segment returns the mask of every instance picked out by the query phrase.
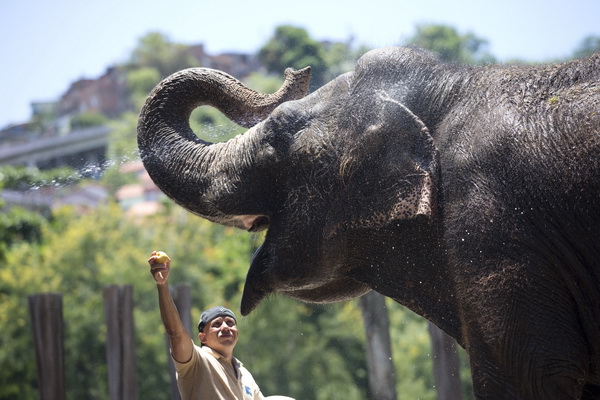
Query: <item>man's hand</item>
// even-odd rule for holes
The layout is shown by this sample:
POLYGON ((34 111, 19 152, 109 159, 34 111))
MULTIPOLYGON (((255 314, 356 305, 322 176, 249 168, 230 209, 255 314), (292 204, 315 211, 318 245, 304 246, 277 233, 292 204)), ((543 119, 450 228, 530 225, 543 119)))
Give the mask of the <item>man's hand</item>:
POLYGON ((150 271, 153 277, 157 283, 162 285, 167 283, 170 269, 170 264, 171 260, 167 257, 166 262, 161 262, 158 260, 159 256, 159 252, 155 251, 151 255, 151 256, 148 260, 150 267, 150 271))

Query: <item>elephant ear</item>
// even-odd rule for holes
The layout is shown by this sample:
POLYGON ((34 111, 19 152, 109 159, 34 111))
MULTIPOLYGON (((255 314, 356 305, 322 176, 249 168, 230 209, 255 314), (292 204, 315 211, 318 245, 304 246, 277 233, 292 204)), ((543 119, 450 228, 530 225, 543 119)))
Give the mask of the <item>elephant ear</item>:
POLYGON ((327 230, 331 236, 345 230, 364 228, 378 228, 390 225, 394 221, 422 218, 433 219, 437 206, 437 189, 439 170, 439 158, 437 149, 427 127, 419 117, 403 104, 384 93, 379 95, 381 107, 374 107, 374 111, 365 110, 365 115, 369 115, 370 124, 352 128, 353 147, 347 148, 340 162, 340 176, 342 183, 341 197, 337 203, 333 205, 329 214, 327 230))

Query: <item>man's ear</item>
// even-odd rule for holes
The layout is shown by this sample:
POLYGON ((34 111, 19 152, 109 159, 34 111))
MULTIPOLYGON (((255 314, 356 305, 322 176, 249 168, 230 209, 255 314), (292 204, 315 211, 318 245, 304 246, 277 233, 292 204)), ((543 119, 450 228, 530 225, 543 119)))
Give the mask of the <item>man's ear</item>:
POLYGON ((198 336, 199 339, 202 344, 205 344, 206 338, 206 334, 204 332, 200 332, 199 331, 198 336))

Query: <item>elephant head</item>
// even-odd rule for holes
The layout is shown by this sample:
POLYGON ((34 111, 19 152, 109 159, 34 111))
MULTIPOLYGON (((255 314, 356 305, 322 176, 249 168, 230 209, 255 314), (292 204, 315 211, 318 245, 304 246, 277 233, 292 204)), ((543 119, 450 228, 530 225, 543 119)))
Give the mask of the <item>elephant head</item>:
MULTIPOLYGON (((248 274, 242 302, 242 314, 247 314, 270 292, 281 292, 304 301, 319 302, 339 301, 359 296, 378 285, 360 277, 361 273, 379 263, 385 263, 386 253, 369 244, 370 232, 382 229, 397 229, 401 222, 418 221, 429 229, 436 206, 437 152, 426 126, 403 102, 397 91, 388 91, 383 84, 369 81, 373 67, 385 72, 386 67, 364 58, 354 73, 343 75, 317 91, 303 98, 308 84, 308 70, 286 72, 286 80, 282 88, 272 95, 261 95, 245 87, 231 76, 209 69, 188 69, 167 78, 153 90, 141 112, 138 127, 138 140, 141 156, 147 171, 160 189, 183 207, 208 220, 252 231, 268 228, 264 243, 254 256, 248 274), (201 105, 212 105, 239 124, 250 128, 247 132, 223 143, 206 143, 193 134, 188 122, 191 111, 201 105), (381 107, 372 107, 373 101, 381 107)), ((390 250, 415 242, 410 235, 389 243, 390 250)), ((385 292, 384 284, 376 289, 385 292)))

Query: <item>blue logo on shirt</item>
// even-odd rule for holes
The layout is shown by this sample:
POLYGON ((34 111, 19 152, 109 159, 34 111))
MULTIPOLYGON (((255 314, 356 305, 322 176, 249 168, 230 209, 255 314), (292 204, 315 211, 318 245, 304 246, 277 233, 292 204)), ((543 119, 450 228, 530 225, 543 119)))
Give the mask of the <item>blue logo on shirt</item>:
POLYGON ((251 389, 250 387, 246 386, 245 385, 245 390, 246 394, 252 395, 250 394, 252 394, 251 389))

